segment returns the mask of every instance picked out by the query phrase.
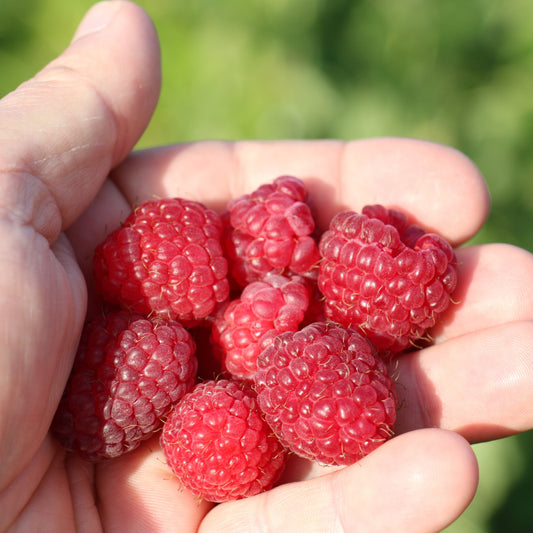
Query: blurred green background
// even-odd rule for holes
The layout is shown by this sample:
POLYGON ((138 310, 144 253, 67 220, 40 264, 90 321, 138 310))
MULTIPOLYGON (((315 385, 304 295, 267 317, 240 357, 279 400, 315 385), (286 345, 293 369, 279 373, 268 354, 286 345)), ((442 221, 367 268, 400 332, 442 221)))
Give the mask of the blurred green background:
MULTIPOLYGON (((140 0, 157 27, 161 41, 163 62, 163 87, 158 109, 139 147, 202 139, 273 138, 355 138, 386 135, 417 137, 448 144, 467 154, 479 167, 488 183, 493 203, 491 215, 474 242, 506 241, 533 251, 533 105, 533 1, 445 0, 436 3, 419 0, 174 0, 140 0)), ((474 446, 481 467, 479 492, 468 511, 446 531, 466 533, 533 531, 533 433, 528 433, 505 440, 474 446)), ((0 96, 11 91, 66 47, 78 21, 93 2, 86 0, 0 0, 0 96)))

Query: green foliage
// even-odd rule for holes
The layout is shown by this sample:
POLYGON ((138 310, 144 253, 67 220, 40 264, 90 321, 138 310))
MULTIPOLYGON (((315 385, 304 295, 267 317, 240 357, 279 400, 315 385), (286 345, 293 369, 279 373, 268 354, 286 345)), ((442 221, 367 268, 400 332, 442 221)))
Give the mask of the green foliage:
POLYGON ((210 138, 354 138, 388 135, 419 137, 454 146, 473 159, 487 179, 493 198, 492 216, 475 241, 507 241, 533 250, 533 232, 529 231, 533 210, 533 156, 530 148, 533 132, 533 33, 529 30, 533 15, 533 4, 524 0, 464 2, 460 0, 428 3, 422 0, 389 1, 363 0, 279 0, 247 3, 241 0, 177 2, 160 0, 143 3, 156 22, 162 40, 164 85, 159 108, 141 145, 210 138))
MULTIPOLYGON (((424 138, 452 146, 464 152, 479 166, 491 190, 493 206, 489 220, 474 242, 505 241, 533 250, 533 233, 530 229, 533 218, 533 98, 533 2, 526 0, 445 0, 430 2, 419 0, 139 0, 154 20, 161 40, 163 64, 163 87, 158 109, 138 147, 201 139, 276 138, 355 138, 390 135, 424 138)), ((8 93, 66 47, 77 22, 93 2, 88 0, 0 0, 0 94, 8 93)), ((522 531, 533 523, 527 499, 532 497, 530 434, 495 445, 481 445, 482 475, 480 493, 471 510, 453 527, 453 531, 522 531), (512 457, 521 457, 528 477, 506 475, 506 468, 498 469, 499 481, 491 480, 491 462, 505 466, 510 461, 512 457)))

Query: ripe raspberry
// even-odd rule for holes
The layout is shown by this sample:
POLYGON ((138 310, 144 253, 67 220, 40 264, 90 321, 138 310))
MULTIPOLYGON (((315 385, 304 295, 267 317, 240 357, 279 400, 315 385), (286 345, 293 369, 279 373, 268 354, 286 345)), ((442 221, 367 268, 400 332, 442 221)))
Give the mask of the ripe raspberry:
POLYGON ((283 444, 300 456, 325 464, 350 465, 366 455, 390 438, 396 415, 396 397, 393 381, 387 372, 385 364, 369 341, 357 332, 333 323, 319 322, 305 327, 298 332, 289 332, 279 335, 260 355, 257 362, 258 370, 254 378, 259 403, 267 421, 283 444))
POLYGON ((256 369, 256 360, 265 343, 274 336, 285 331, 296 331, 303 319, 309 304, 309 291, 302 278, 289 278, 270 272, 260 281, 252 282, 245 287, 240 297, 232 301, 213 323, 211 337, 215 357, 222 362, 222 367, 234 377, 244 379, 251 379, 256 369))
POLYGON ((94 261, 94 272, 97 288, 105 300, 144 315, 155 314, 194 325, 214 312, 217 306, 229 298, 229 283, 227 277, 227 262, 223 254, 221 242, 222 222, 218 214, 197 202, 176 198, 144 202, 132 212, 121 227, 108 236, 95 250, 94 261))
POLYGON ((135 448, 162 426, 162 419, 185 393, 191 390, 196 382, 197 361, 194 355, 195 345, 190 335, 181 324, 163 319, 148 319, 119 310, 106 316, 100 316, 87 323, 84 329, 72 371, 53 423, 53 434, 66 449, 76 452, 86 459, 92 461, 117 457, 135 448))
POLYGON ((262 185, 252 193, 238 198, 230 202, 223 218, 226 224, 224 245, 230 265, 230 271, 237 284, 243 287, 250 282, 260 280, 268 272, 273 270, 277 273, 287 275, 316 276, 319 255, 316 243, 312 235, 316 226, 307 202, 307 192, 305 186, 299 179, 291 176, 280 176, 271 183, 262 185))
POLYGON ((263 419, 252 390, 245 385, 229 380, 203 382, 181 400, 165 422, 161 438, 161 444, 170 468, 186 488, 196 495, 213 502, 241 499, 270 489, 279 478, 286 463, 287 453, 263 419))
POLYGON ((457 283, 455 254, 451 246, 441 237, 407 223, 407 218, 403 213, 376 205, 365 207, 360 215, 351 211, 340 212, 333 219, 328 230, 322 236, 319 246, 322 257, 319 274, 318 285, 325 298, 325 313, 328 318, 347 327, 360 328, 378 348, 394 353, 405 349, 424 336, 426 330, 434 325, 443 311, 448 307, 457 283))

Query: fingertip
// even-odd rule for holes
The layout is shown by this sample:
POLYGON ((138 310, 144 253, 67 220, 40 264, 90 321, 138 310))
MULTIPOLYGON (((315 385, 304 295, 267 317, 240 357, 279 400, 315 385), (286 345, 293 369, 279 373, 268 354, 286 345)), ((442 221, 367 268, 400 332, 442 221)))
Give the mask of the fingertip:
POLYGON ((457 268, 458 283, 452 299, 457 303, 448 308, 431 332, 431 336, 437 344, 466 334, 511 322, 533 319, 533 287, 529 282, 533 277, 533 254, 527 250, 508 243, 491 243, 462 247, 456 251, 458 263, 457 268))
MULTIPOLYGON (((456 219, 451 225, 457 228, 456 235, 452 235, 451 239, 454 244, 461 244, 476 234, 485 222, 489 214, 491 206, 491 198, 487 183, 479 168, 471 158, 456 148, 437 144, 438 149, 442 149, 447 155, 446 159, 447 163, 443 169, 448 174, 448 180, 443 183, 443 187, 450 186, 455 207, 448 214, 448 219, 456 219)), ((430 141, 420 141, 428 143, 430 141)))
POLYGON ((388 137, 352 141, 345 150, 342 164, 343 186, 343 195, 348 198, 363 199, 365 203, 381 203, 389 207, 396 207, 408 213, 413 221, 429 231, 436 231, 454 244, 460 244, 474 235, 486 220, 490 206, 490 197, 486 183, 479 169, 469 157, 457 149, 434 142, 420 139, 388 137))
POLYGON ((433 531, 440 531, 458 518, 470 504, 477 490, 479 471, 476 457, 468 442, 456 432, 437 429, 424 429, 403 434, 390 441, 368 457, 359 465, 337 472, 339 486, 344 488, 342 500, 338 500, 338 512, 345 524, 361 525, 366 523, 366 531, 407 531, 411 533, 433 531), (354 512, 353 498, 358 499, 358 512, 354 512))
POLYGON ((108 26, 113 19, 117 11, 121 9, 123 5, 123 1, 101 1, 94 4, 87 12, 79 24, 77 29, 74 34, 72 41, 72 43, 86 36, 104 29, 108 26))
POLYGON ((464 333, 420 351, 414 351, 401 357, 398 362, 397 372, 399 377, 397 390, 401 407, 398 411, 395 428, 398 433, 422 427, 437 427, 457 431, 471 442, 481 442, 506 437, 530 429, 533 418, 533 393, 531 385, 533 373, 533 360, 531 356, 531 347, 533 343, 533 321, 516 319, 475 331, 464 333))

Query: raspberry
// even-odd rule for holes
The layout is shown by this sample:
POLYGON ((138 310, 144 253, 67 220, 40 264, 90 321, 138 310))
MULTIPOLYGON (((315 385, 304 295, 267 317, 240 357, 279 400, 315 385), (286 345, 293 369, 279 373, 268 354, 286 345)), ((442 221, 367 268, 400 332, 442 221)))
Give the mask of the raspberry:
POLYGON ((229 298, 229 283, 227 277, 227 263, 221 246, 222 222, 218 214, 197 202, 176 198, 144 202, 128 216, 123 225, 112 233, 96 248, 94 258, 94 272, 97 289, 106 300, 144 315, 155 314, 194 325, 214 313, 217 307, 229 298))
POLYGON ((435 325, 441 313, 447 309, 457 283, 456 268, 456 257, 452 248, 442 237, 407 223, 407 218, 403 213, 377 205, 364 207, 361 214, 350 211, 339 212, 332 220, 329 229, 321 237, 319 248, 322 258, 319 271, 318 285, 325 298, 325 317, 347 327, 358 328, 379 348, 392 354, 406 349, 424 336, 427 329, 435 325))
POLYGON ((307 326, 297 332, 287 332, 277 336, 258 358, 257 363, 258 369, 254 378, 259 403, 267 421, 283 444, 298 455, 324 464, 347 465, 352 464, 375 449, 391 437, 396 416, 396 399, 394 383, 387 371, 385 364, 369 341, 357 332, 333 323, 318 322, 307 326))
POLYGON ((287 275, 316 276, 319 257, 317 245, 312 235, 315 229, 315 223, 309 206, 306 202, 307 190, 300 180, 291 176, 280 176, 271 183, 262 185, 252 193, 235 199, 229 203, 223 219, 226 224, 224 245, 230 265, 231 274, 238 285, 243 286, 253 281, 261 280, 266 273, 273 270, 277 273, 287 275))
POLYGON ((248 387, 234 381, 222 380, 217 381, 209 380, 198 385, 179 402, 164 424, 161 439, 161 445, 171 470, 180 480, 182 484, 194 494, 209 501, 216 502, 239 499, 257 494, 272 487, 279 478, 285 466, 287 453, 263 419, 252 390, 248 387))
POLYGON ((265 343, 274 336, 281 332, 297 330, 304 317, 309 304, 309 293, 306 285, 301 278, 289 278, 270 272, 260 281, 252 282, 245 287, 239 298, 233 300, 213 323, 211 336, 215 357, 221 361, 223 368, 236 378, 251 379, 256 369, 256 360, 265 343))
POLYGON ((183 395, 192 389, 196 381, 197 362, 194 354, 195 346, 191 336, 179 323, 156 318, 149 319, 119 310, 106 316, 99 316, 85 325, 72 371, 64 393, 54 418, 52 429, 55 436, 66 449, 76 452, 87 460, 96 461, 117 457, 135 448, 161 428, 163 418, 183 395))

